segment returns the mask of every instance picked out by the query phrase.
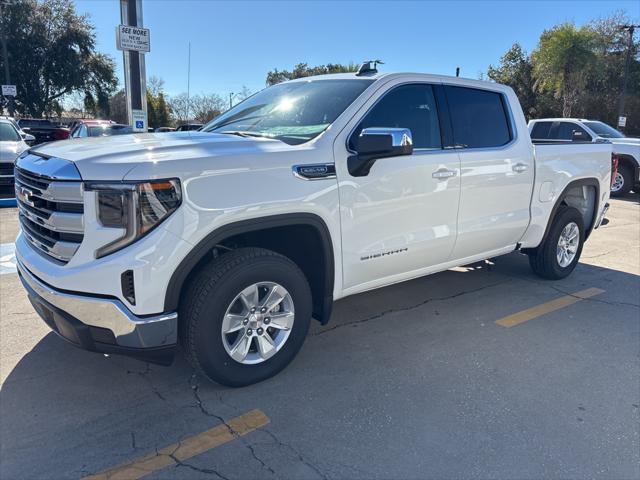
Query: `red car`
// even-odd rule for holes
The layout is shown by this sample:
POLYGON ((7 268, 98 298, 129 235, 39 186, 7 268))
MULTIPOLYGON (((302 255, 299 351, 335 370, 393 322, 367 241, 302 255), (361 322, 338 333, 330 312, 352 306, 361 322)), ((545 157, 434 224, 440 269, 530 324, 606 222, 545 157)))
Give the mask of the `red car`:
POLYGON ((47 119, 34 119, 22 118, 17 120, 17 124, 22 131, 35 137, 33 141, 32 145, 36 145, 47 142, 67 139, 70 135, 70 130, 61 126, 59 124, 47 119))

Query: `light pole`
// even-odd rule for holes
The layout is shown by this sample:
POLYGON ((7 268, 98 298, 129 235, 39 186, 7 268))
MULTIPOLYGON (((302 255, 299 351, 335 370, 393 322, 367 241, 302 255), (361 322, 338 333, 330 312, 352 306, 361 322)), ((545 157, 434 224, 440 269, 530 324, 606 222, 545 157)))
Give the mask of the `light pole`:
POLYGON ((640 28, 640 25, 632 24, 628 25, 622 25, 618 28, 622 31, 626 30, 628 33, 628 39, 625 63, 623 79, 623 85, 618 107, 618 119, 624 115, 625 103, 629 69, 631 60, 631 54, 633 47, 633 37, 635 28, 640 28))
POLYGON ((233 98, 235 94, 234 92, 230 92, 229 95, 229 108, 230 110, 233 106, 233 98))
MULTIPOLYGON (((6 21, 7 17, 4 12, 4 8, 12 3, 8 0, 0 1, 0 18, 2 18, 1 25, 1 33, 0 38, 4 62, 5 85, 11 85, 9 62, 7 47, 6 32, 6 21)), ((14 99, 10 95, 8 98, 8 106, 9 114, 12 118, 15 112, 14 105, 14 99)))

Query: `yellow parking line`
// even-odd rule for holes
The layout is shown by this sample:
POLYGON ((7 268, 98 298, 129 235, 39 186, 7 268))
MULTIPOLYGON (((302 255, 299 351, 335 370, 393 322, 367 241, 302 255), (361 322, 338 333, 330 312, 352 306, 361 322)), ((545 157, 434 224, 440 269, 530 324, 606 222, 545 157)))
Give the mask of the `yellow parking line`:
POLYGON ((599 294, 604 293, 604 290, 597 288, 590 288, 575 293, 564 296, 519 312, 497 320, 495 323, 504 327, 509 328, 518 325, 527 321, 563 308, 599 294))
POLYGON ((233 419, 227 422, 227 425, 219 425, 201 433, 159 450, 155 453, 112 468, 101 473, 85 477, 83 480, 134 480, 139 479, 168 466, 174 465, 231 441, 238 437, 249 433, 270 423, 270 419, 261 411, 256 409, 233 419))

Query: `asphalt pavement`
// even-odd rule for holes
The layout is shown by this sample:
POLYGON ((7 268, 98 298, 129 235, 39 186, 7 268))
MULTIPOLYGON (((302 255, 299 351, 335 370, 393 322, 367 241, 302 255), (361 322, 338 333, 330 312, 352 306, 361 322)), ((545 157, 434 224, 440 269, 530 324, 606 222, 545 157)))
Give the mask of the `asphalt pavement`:
POLYGON ((543 281, 531 273, 526 256, 516 253, 338 301, 330 324, 314 326, 298 358, 277 377, 250 387, 230 390, 197 377, 180 355, 172 367, 153 366, 123 357, 107 357, 73 348, 55 336, 35 314, 12 268, 12 243, 17 232, 16 209, 0 209, 1 273, 0 284, 0 479, 124 478, 331 479, 489 478, 494 479, 568 478, 640 479, 640 207, 637 194, 624 200, 613 200, 608 223, 597 230, 586 244, 579 267, 563 281, 543 281))

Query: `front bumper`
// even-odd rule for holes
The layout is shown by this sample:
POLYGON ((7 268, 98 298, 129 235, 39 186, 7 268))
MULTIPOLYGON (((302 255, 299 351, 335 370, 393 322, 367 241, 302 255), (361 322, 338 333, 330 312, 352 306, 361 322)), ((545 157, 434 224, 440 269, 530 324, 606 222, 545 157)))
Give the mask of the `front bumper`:
POLYGON ((43 282, 33 274, 18 260, 17 264, 19 276, 36 311, 52 330, 64 339, 81 348, 95 352, 126 355, 154 363, 171 364, 177 342, 177 313, 138 317, 131 313, 119 299, 92 296, 57 290, 43 282))

